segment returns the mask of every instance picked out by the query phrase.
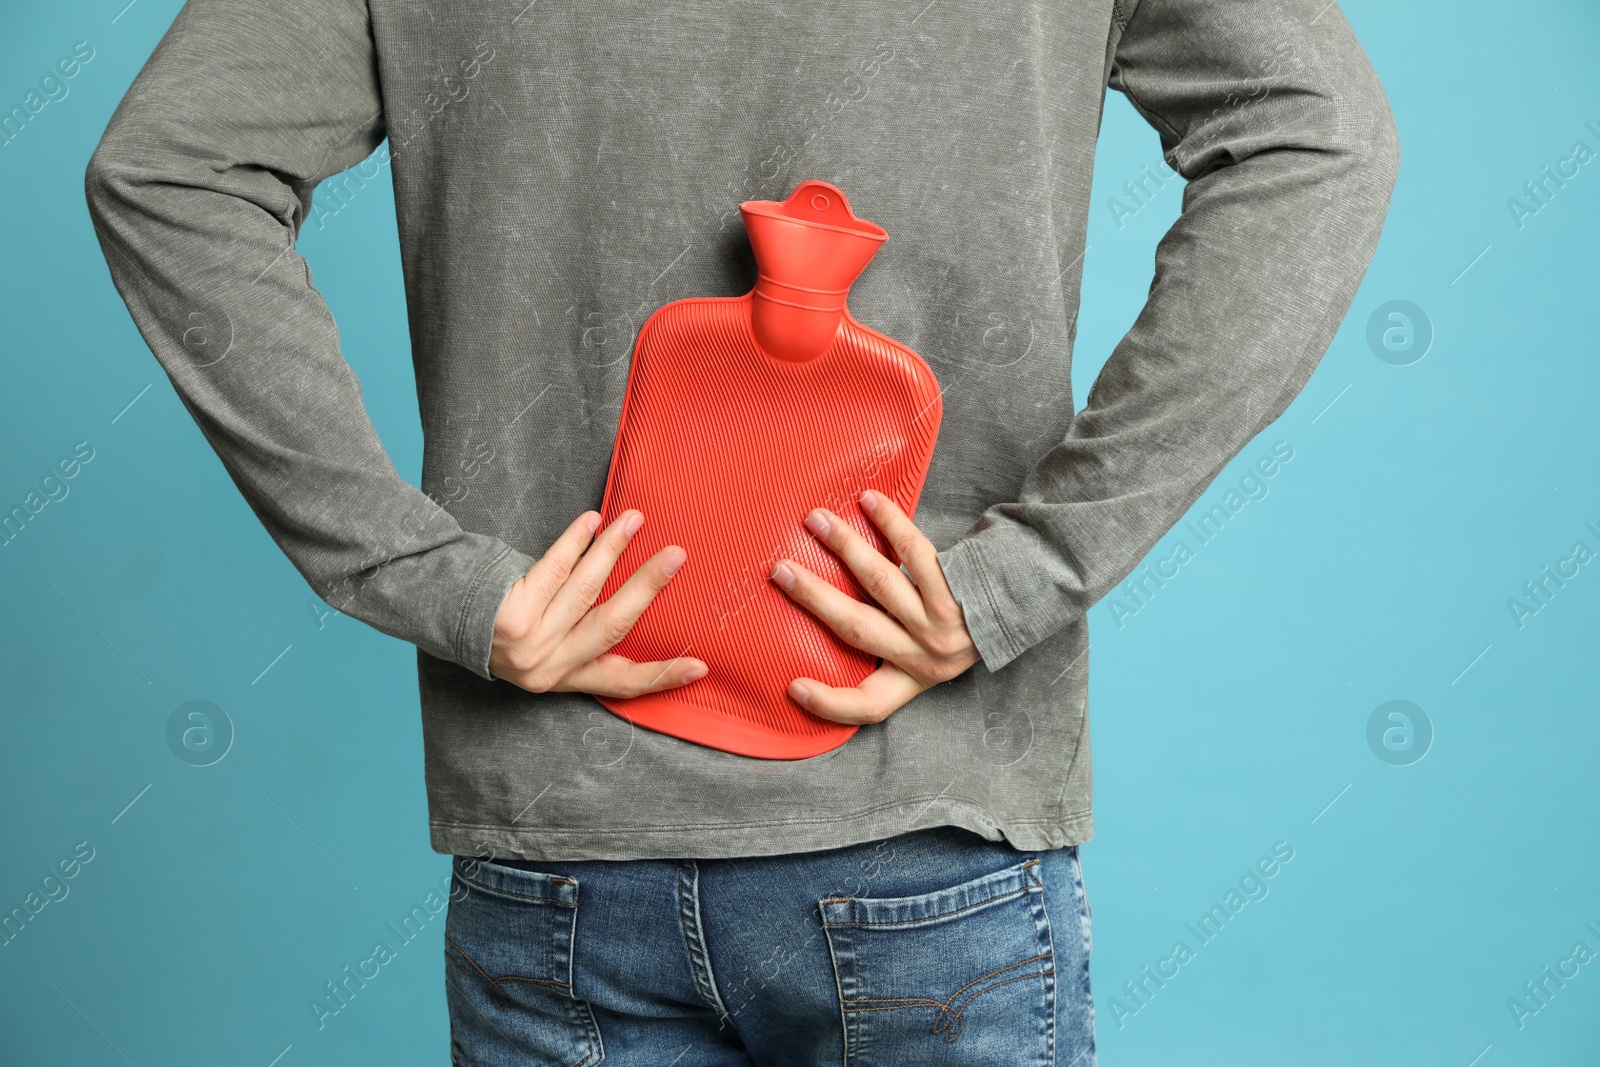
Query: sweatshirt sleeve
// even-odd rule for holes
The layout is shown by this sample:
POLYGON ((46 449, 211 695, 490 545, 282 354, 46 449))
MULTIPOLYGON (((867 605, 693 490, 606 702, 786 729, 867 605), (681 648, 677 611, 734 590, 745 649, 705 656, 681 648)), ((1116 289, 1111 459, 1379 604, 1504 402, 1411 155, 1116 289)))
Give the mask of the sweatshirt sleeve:
POLYGON ((1186 178, 1181 213, 1158 244, 1152 288, 1136 321, 1114 349, 1065 435, 1027 474, 1016 501, 990 505, 966 536, 938 555, 985 666, 993 671, 1079 617, 1132 571, 1236 454, 1284 411, 1315 369, 1346 313, 1375 248, 1399 167, 1397 134, 1386 95, 1337 4, 1322 0, 1117 0, 1105 77, 1158 132, 1166 161, 1186 178))
POLYGON ((360 384, 341 354, 337 329, 294 244, 318 182, 361 161, 381 144, 386 132, 367 10, 362 0, 188 0, 120 102, 88 163, 84 180, 88 207, 115 287, 182 402, 267 531, 318 595, 339 610, 487 679, 493 622, 504 593, 533 560, 493 536, 464 530, 442 506, 398 475, 363 406, 360 384))

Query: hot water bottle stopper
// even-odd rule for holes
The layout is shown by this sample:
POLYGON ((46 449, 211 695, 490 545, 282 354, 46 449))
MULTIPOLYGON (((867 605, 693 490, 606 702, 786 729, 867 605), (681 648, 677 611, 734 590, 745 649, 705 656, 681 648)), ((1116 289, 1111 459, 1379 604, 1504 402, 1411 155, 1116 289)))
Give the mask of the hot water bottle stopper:
POLYGON ((802 524, 813 507, 826 507, 893 561, 893 552, 857 500, 870 487, 913 515, 934 450, 942 412, 940 389, 932 370, 915 351, 856 320, 846 305, 849 288, 888 237, 886 230, 854 215, 841 189, 823 180, 799 182, 785 201, 753 200, 739 204, 758 270, 754 287, 742 296, 685 298, 666 303, 649 316, 637 335, 601 510, 605 524, 632 507, 647 519, 618 560, 599 596, 603 602, 647 559, 670 543, 684 547, 688 559, 612 652, 640 662, 695 656, 710 666, 708 675, 680 687, 625 699, 596 697, 606 709, 639 726, 734 754, 771 759, 803 758, 838 748, 859 728, 813 715, 791 699, 786 690, 793 678, 810 677, 832 686, 853 687, 878 666, 878 658, 848 645, 768 578, 777 559, 790 558, 859 601, 872 601, 844 563, 802 524))

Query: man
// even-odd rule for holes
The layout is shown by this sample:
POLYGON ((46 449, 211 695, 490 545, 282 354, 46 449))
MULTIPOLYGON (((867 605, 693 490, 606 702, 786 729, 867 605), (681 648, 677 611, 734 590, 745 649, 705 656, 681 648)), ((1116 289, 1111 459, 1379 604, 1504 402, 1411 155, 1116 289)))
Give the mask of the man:
MULTIPOLYGON (((1374 250, 1399 161, 1386 97, 1337 5, 1319 0, 1091 0, 779 5, 366 0, 189 0, 114 114, 86 174, 88 200, 115 284, 174 387, 266 528, 321 597, 418 650, 433 848, 457 857, 446 945, 453 1056, 459 1064, 1093 1064, 1089 913, 1075 846, 1091 837, 1086 610, 1137 564, 1237 452, 1292 401, 1329 345, 1374 250), (742 294, 754 281, 736 207, 815 177, 835 183, 892 238, 851 291, 854 315, 926 356, 944 389, 942 429, 914 522, 882 499, 861 501, 907 565, 875 607, 826 596, 797 565, 773 571, 788 595, 886 664, 857 691, 796 680, 789 695, 814 715, 863 725, 845 745, 807 760, 751 759, 629 725, 593 699, 679 686, 708 663, 628 663, 606 650, 693 559, 663 548, 603 604, 596 594, 642 515, 595 526, 635 329, 653 309, 676 297, 742 294), (401 480, 378 442, 326 308, 293 244, 320 181, 365 159, 388 138, 425 444, 422 491, 401 480), (1161 242, 1147 303, 1074 414, 1069 376, 1096 134, 1108 84, 1146 116, 1185 184, 1182 213, 1161 242)), ((887 565, 820 515, 811 528, 860 575, 887 565)))

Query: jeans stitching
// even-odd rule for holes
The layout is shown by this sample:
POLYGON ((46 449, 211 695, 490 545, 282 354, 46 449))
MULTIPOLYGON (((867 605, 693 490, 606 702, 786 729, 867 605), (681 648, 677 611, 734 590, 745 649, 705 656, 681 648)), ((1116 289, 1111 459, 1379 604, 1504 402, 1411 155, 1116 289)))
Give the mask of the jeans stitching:
MULTIPOLYGON (((850 969, 853 988, 860 988, 859 971, 857 965, 855 928, 851 926, 840 929, 838 936, 846 940, 843 967, 835 950, 834 937, 827 937, 830 956, 833 960, 840 1006, 840 1019, 844 1037, 843 1065, 849 1067, 858 1057, 856 1036, 858 1027, 852 1025, 843 992, 845 967, 850 969)), ((824 911, 822 918, 825 931, 829 925, 824 911)))
MULTIPOLYGON (((944 1000, 922 997, 876 998, 858 998, 849 1001, 853 1004, 878 1003, 891 1004, 925 1004, 940 1005, 946 1007, 968 988, 996 975, 1023 965, 1051 958, 1050 952, 1033 956, 996 969, 970 981, 960 987, 944 1000)), ((1022 977, 1033 977, 1035 973, 1022 977)))
MULTIPOLYGON (((501 1029, 497 1023, 473 1003, 458 983, 450 982, 448 972, 446 978, 447 985, 455 991, 461 1002, 474 1011, 498 1032, 509 1043, 513 1043, 513 1039, 501 1029)), ((455 1022, 452 1017, 451 1024, 451 1033, 452 1055, 453 1060, 460 1056, 464 1055, 464 1050, 455 1027, 455 1022)))
MULTIPOLYGON (((830 921, 831 926, 859 926, 874 928, 924 924, 940 919, 981 908, 1019 896, 1028 891, 1023 887, 1006 893, 935 915, 903 920, 866 920, 830 921)), ((853 902, 852 898, 830 898, 825 902, 832 903, 853 902)))
MULTIPOLYGON (((937 1007, 930 1034, 943 1034, 946 1044, 956 1041, 963 1032, 966 1009, 984 993, 1020 981, 1041 980, 1047 1007, 1052 1009, 1056 970, 1053 965, 1053 946, 1039 941, 1038 914, 1042 907, 1043 883, 1038 874, 1040 860, 1035 856, 1012 868, 986 876, 1004 884, 996 875, 1009 873, 1021 876, 1022 886, 977 902, 916 919, 869 921, 858 920, 856 907, 847 908, 848 919, 830 919, 825 904, 848 905, 874 898, 832 897, 820 899, 822 924, 831 934, 828 945, 834 968, 844 1035, 844 1066, 850 1067, 857 1059, 861 1016, 868 1012, 896 1011, 914 1007, 937 1007), (969 981, 943 999, 931 997, 845 997, 845 972, 850 969, 854 989, 862 990, 855 941, 856 929, 891 929, 959 915, 1032 893, 1040 894, 1040 909, 1028 908, 1038 954, 995 969, 969 981), (983 983, 1016 968, 1038 964, 1038 969, 995 981, 974 990, 983 983)), ((1046 1030, 1047 1065, 1054 1062, 1055 1033, 1052 1019, 1046 1030)), ((925 896, 936 896, 948 890, 935 890, 925 896)))
MULTIPOLYGON (((576 899, 570 901, 552 897, 521 893, 501 887, 479 882, 457 871, 456 877, 467 884, 488 893, 508 896, 523 900, 548 902, 566 907, 576 908, 577 904, 576 899)), ((552 878, 553 881, 563 882, 569 885, 573 884, 570 879, 560 878, 552 878)))
POLYGON ((1052 965, 1045 983, 1046 1017, 1046 1038, 1045 1061, 1046 1067, 1055 1065, 1058 1030, 1057 1022, 1060 1009, 1060 986, 1053 963, 1054 933, 1048 910, 1048 893, 1036 869, 1030 872, 1037 886, 1037 900, 1038 916, 1035 920, 1036 941, 1041 949, 1050 952, 1052 965))
MULTIPOLYGON (((964 1023, 964 1013, 967 1007, 982 994, 1012 983, 1037 978, 1045 978, 1054 975, 1054 968, 1048 968, 1039 972, 1016 976, 993 984, 973 994, 950 1016, 954 1021, 953 1029, 946 1038, 946 1042, 953 1042, 958 1038, 964 1023)), ((933 1031, 937 1035, 941 1025, 936 1021, 933 1031)), ((946 1013, 941 1010, 940 1019, 946 1013)))
POLYGON ((1090 1067, 1096 1063, 1094 1025, 1094 1003, 1089 983, 1089 967, 1092 954, 1092 916, 1082 875, 1081 853, 1075 844, 1072 848, 1071 863, 1074 879, 1074 890, 1080 907, 1079 918, 1081 936, 1084 950, 1083 981, 1083 994, 1087 1017, 1088 1042, 1069 1067, 1075 1067, 1087 1054, 1090 1067))
POLYGON ((717 1012, 720 1025, 731 1025, 732 1018, 721 997, 712 972, 699 910, 698 867, 692 858, 679 862, 679 907, 680 929, 683 935, 697 989, 710 1006, 717 1012))
MULTIPOLYGON (((570 1022, 583 1032, 588 1041, 586 1054, 575 1067, 592 1067, 604 1058, 603 1040, 590 1004, 576 996, 571 979, 571 969, 574 964, 576 933, 576 904, 543 897, 532 897, 525 894, 509 894, 522 899, 542 900, 569 906, 572 910, 567 936, 568 981, 508 974, 494 979, 447 933, 444 938, 446 945, 462 958, 486 982, 490 1001, 498 1011, 507 1012, 511 1010, 509 998, 504 996, 501 987, 503 983, 521 982, 553 988, 559 995, 570 1022)), ((561 936, 556 920, 559 913, 549 908, 551 920, 550 942, 545 945, 547 955, 551 950, 555 940, 561 936)), ((447 952, 446 963, 465 974, 466 970, 447 952)), ((464 1003, 483 1014, 457 986, 464 1003)), ((547 968, 554 968, 554 959, 546 955, 547 968)), ((496 1025, 495 1029, 510 1043, 511 1038, 496 1025)), ((452 1062, 458 1062, 453 1035, 452 1062)), ((572 884, 570 879, 555 879, 572 884)))
MULTIPOLYGON (((507 998, 503 997, 499 988, 502 983, 521 982, 552 986, 570 997, 571 991, 571 982, 563 982, 556 979, 516 975, 505 975, 498 977, 492 977, 458 944, 447 935, 445 941, 448 947, 461 956, 488 985, 491 1000, 499 1011, 509 1011, 507 998)), ((447 953, 447 961, 460 968, 460 964, 455 962, 447 953)))
MULTIPOLYGON (((858 921, 853 918, 847 921, 836 921, 824 920, 829 926, 864 926, 872 928, 920 924, 1001 902, 1028 892, 1028 885, 950 910, 914 919, 900 920, 876 920, 858 921)), ((883 898, 855 898, 846 896, 825 898, 819 903, 853 903, 859 900, 871 900, 883 898)), ((1033 880, 1035 885, 1040 884, 1033 877, 1032 869, 1038 865, 1039 860, 1029 860, 1021 865, 1024 876, 1033 880)))
POLYGON ((1081 856, 1074 847, 1072 863, 1074 875, 1074 888, 1082 907, 1081 926, 1086 957, 1092 953, 1092 909, 1089 904, 1086 888, 1082 875, 1081 856))

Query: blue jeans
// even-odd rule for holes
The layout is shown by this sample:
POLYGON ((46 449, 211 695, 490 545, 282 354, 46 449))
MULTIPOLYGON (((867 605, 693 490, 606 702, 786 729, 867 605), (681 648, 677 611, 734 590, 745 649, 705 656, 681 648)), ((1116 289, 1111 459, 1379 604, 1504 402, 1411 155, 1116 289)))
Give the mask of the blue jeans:
POLYGON ((1090 914, 1076 845, 1028 854, 957 827, 944 826, 824 851, 747 858, 613 861, 485 861, 456 855, 446 930, 446 981, 455 1067, 538 1065, 633 1067, 938 1067, 1095 1067, 1093 1008, 1089 989, 1090 914))

